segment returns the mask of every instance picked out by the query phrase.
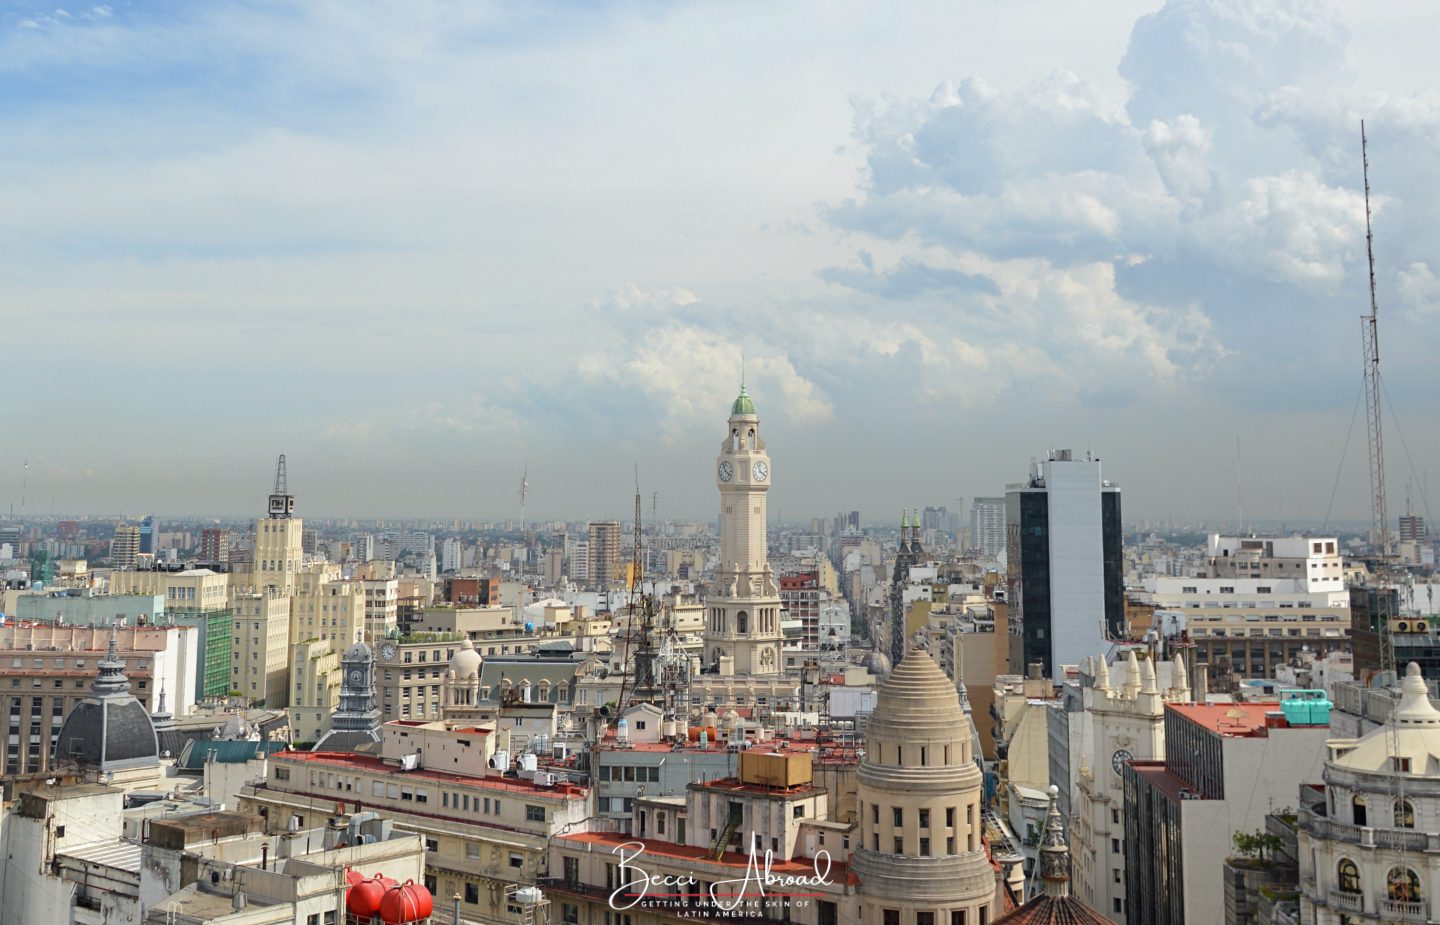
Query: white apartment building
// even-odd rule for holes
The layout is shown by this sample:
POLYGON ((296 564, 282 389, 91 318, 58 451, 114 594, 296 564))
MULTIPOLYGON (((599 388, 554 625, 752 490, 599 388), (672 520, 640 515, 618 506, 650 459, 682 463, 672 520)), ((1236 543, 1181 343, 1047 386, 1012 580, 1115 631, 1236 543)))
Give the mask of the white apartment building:
POLYGON ((1238 676, 1272 677, 1276 666, 1295 658, 1304 647, 1319 655, 1349 646, 1350 632, 1349 594, 1344 581, 1344 562, 1335 537, 1234 538, 1212 535, 1208 541, 1206 574, 1199 577, 1152 576, 1145 580, 1145 598, 1159 610, 1181 615, 1190 637, 1198 646, 1198 659, 1215 668, 1226 664, 1238 676))

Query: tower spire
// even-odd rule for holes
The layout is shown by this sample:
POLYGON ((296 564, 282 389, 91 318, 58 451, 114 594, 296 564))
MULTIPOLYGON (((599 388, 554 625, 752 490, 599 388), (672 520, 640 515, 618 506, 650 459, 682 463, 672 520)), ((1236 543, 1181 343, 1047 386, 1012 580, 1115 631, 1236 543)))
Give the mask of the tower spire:
POLYGON ((1045 829, 1040 850, 1040 862, 1043 894, 1052 898, 1058 899, 1070 896, 1071 858, 1058 805, 1059 787, 1052 785, 1049 789, 1049 807, 1045 829))

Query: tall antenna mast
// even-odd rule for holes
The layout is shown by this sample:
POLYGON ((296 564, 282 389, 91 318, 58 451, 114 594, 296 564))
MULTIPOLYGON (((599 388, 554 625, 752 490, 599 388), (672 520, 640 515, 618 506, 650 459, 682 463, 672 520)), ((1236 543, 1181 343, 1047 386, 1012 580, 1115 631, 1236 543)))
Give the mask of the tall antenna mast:
MULTIPOLYGON (((1395 814, 1398 818, 1407 803, 1405 797, 1406 771, 1399 768, 1398 720, 1395 715, 1400 703, 1400 676, 1397 669, 1392 620, 1394 616, 1394 588, 1383 457, 1382 426, 1382 397, 1379 359, 1375 268, 1368 174, 1368 143, 1362 119, 1362 172, 1364 187, 1367 255, 1369 278, 1370 313, 1362 318, 1362 343, 1364 354, 1364 385, 1367 408, 1373 541, 1378 545, 1373 590, 1375 594, 1371 621, 1378 631, 1379 668, 1380 679, 1394 685, 1391 714, 1387 719, 1391 771, 1395 780, 1395 814)), ((1407 844, 1402 840, 1398 842, 1400 870, 1408 870, 1407 844)))
POLYGON ((1361 123, 1367 254, 1369 278, 1370 313, 1362 318, 1362 342, 1364 354, 1364 379, 1368 426, 1373 541, 1378 545, 1382 561, 1388 562, 1392 550, 1389 536, 1382 435, 1382 402, 1379 357, 1375 268, 1368 173, 1368 143, 1362 119, 1361 123))
POLYGON ((522 534, 525 529, 526 508, 528 497, 528 463, 524 469, 522 475, 522 480, 518 491, 519 505, 519 527, 522 534))

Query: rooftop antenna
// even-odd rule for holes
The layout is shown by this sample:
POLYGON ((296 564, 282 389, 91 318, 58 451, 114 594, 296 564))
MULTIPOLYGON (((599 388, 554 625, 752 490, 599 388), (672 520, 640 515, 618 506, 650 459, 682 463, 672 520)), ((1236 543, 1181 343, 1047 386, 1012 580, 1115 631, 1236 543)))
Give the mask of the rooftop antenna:
POLYGON ((294 498, 288 493, 288 482, 286 458, 285 453, 278 456, 275 473, 274 489, 268 500, 268 514, 271 519, 288 519, 292 517, 294 512, 294 498))

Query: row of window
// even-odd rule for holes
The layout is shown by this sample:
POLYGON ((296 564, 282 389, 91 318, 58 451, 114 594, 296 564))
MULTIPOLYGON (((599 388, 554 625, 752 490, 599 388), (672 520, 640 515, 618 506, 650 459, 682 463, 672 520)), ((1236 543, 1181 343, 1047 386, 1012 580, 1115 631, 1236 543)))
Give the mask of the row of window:
MULTIPOLYGON (((1419 876, 1412 868, 1396 866, 1387 872, 1385 883, 1387 899, 1396 902, 1421 902, 1424 898, 1419 876)), ((1339 892, 1350 894, 1359 894, 1363 892, 1361 877, 1359 869, 1355 862, 1347 858, 1339 861, 1337 865, 1337 888, 1339 892)))

